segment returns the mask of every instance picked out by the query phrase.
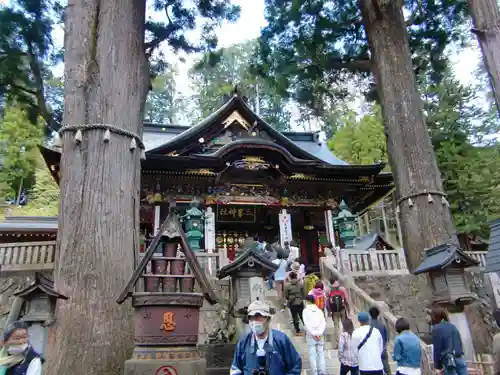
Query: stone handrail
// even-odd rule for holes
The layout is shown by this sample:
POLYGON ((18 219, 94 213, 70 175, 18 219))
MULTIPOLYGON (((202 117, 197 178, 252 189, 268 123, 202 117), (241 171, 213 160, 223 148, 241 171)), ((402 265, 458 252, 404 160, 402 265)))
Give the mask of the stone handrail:
MULTIPOLYGON (((370 249, 366 250, 346 249, 337 250, 338 256, 334 258, 333 263, 343 273, 352 276, 377 276, 400 275, 408 274, 408 269, 403 248, 393 250, 382 250, 370 249)), ((474 251, 466 253, 481 264, 479 266, 482 270, 485 266, 487 251, 474 251)))
MULTIPOLYGON (((350 301, 348 302, 358 311, 367 311, 372 306, 378 306, 381 312, 381 316, 384 321, 389 332, 389 337, 394 338, 397 334, 395 327, 397 317, 389 311, 387 304, 383 301, 377 301, 372 298, 354 283, 353 279, 342 274, 333 265, 335 261, 334 257, 330 256, 321 258, 320 263, 321 274, 327 284, 335 276, 348 291, 350 301)), ((432 346, 426 344, 425 342, 421 341, 422 355, 422 375, 430 375, 434 374, 432 363, 432 346)), ((390 357, 392 354, 392 340, 388 351, 390 357)))
MULTIPOLYGON (((40 241, 38 242, 30 242, 4 243, 0 244, 0 273, 25 272, 53 271, 54 267, 56 241, 40 241)), ((218 270, 225 265, 224 258, 221 253, 211 253, 200 250, 196 255, 200 263, 208 275, 215 279, 218 270)))
POLYGON ((41 241, 39 242, 28 242, 6 243, 0 244, 0 272, 4 273, 19 272, 50 271, 54 269, 54 261, 56 241, 41 241))

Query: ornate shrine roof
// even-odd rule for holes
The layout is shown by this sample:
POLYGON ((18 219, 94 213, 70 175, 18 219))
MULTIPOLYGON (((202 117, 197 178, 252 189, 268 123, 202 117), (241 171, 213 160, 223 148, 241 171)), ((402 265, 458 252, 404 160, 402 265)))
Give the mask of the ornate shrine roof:
MULTIPOLYGON (((359 213, 391 192, 394 187, 392 174, 382 172, 385 166, 383 163, 368 165, 349 165, 331 153, 326 143, 320 140, 318 134, 311 132, 280 132, 273 128, 257 115, 236 92, 223 106, 198 124, 190 127, 178 125, 144 124, 143 141, 146 148, 146 159, 141 161, 142 176, 154 176, 155 182, 161 174, 180 179, 184 177, 200 180, 201 185, 220 186, 226 184, 248 184, 278 187, 282 190, 295 186, 319 196, 335 199, 347 199, 352 210, 359 213)), ((60 151, 41 147, 42 153, 55 179, 59 180, 59 167, 60 151)), ((156 181, 153 188, 148 186, 147 190, 156 190, 156 181)))

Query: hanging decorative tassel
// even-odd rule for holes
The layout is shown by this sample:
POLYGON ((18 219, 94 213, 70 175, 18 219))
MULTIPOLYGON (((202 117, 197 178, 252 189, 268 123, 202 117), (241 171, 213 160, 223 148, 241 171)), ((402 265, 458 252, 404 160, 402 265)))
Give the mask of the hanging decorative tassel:
POLYGON ((58 132, 57 131, 54 137, 54 140, 53 145, 56 147, 62 147, 62 140, 58 132))
POLYGON ((141 160, 146 160, 146 154, 145 149, 141 149, 141 160))
POLYGON ((110 131, 111 130, 107 129, 106 130, 103 137, 103 141, 106 143, 110 141, 110 131))
POLYGON ((137 144, 135 138, 131 138, 133 139, 131 140, 129 149, 132 151, 136 149, 137 148, 137 144))
POLYGON ((82 141, 82 134, 81 130, 78 130, 75 134, 75 135, 74 139, 77 144, 81 143, 82 141))
POLYGON ((409 207, 413 207, 414 204, 411 198, 408 198, 408 205, 409 207))
POLYGON ((442 204, 448 206, 446 207, 450 207, 450 205, 448 201, 444 195, 442 198, 442 204))
POLYGON ((433 198, 431 194, 429 192, 427 199, 428 197, 427 201, 428 199, 428 203, 433 203, 433 198))

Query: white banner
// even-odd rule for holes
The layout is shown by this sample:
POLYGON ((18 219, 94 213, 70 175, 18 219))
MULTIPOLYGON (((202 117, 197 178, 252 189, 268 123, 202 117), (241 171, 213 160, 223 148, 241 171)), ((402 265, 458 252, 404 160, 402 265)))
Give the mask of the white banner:
POLYGON ((490 280, 493 291, 495 303, 497 308, 500 308, 500 279, 499 275, 495 272, 490 272, 492 273, 489 273, 490 280))
POLYGON ((292 241, 292 228, 291 217, 289 213, 288 215, 284 209, 279 215, 280 238, 280 243, 283 248, 285 243, 285 242, 289 242, 292 241))
POLYGON ((215 215, 211 207, 206 208, 205 217, 205 250, 212 252, 214 251, 216 246, 215 239, 215 215))

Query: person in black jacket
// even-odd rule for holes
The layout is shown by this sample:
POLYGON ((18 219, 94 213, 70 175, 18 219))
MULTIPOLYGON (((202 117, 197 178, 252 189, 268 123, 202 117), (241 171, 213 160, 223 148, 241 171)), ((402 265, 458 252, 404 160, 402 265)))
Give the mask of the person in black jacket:
POLYGON ((446 375, 467 375, 468 371, 461 338, 460 334, 456 326, 449 322, 447 311, 443 307, 436 306, 431 309, 432 337, 434 364, 437 374, 442 372, 446 375))
POLYGON ((384 367, 384 375, 391 375, 391 371, 389 363, 388 355, 387 350, 387 346, 389 339, 388 335, 388 331, 386 327, 378 318, 380 314, 379 310, 376 306, 372 306, 369 310, 369 312, 371 319, 371 325, 379 330, 382 336, 384 344, 384 349, 382 353, 382 360, 384 367))

